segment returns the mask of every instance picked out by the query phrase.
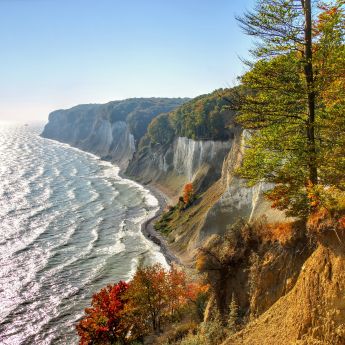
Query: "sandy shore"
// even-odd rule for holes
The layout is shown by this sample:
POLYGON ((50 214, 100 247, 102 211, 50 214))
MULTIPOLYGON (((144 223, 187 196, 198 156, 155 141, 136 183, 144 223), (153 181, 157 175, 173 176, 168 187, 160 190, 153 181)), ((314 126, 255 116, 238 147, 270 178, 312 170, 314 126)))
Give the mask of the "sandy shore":
MULTIPOLYGON (((167 205, 172 203, 171 198, 153 185, 146 184, 141 186, 148 190, 153 194, 158 201, 159 209, 154 216, 145 221, 141 226, 141 230, 145 237, 154 243, 158 245, 168 264, 170 265, 174 263, 180 265, 181 265, 180 259, 169 250, 167 243, 164 237, 154 229, 154 224, 156 220, 160 217, 167 205)), ((140 183, 125 175, 120 168, 119 175, 121 178, 128 179, 140 184, 140 183)))
POLYGON ((151 185, 144 185, 144 187, 150 191, 157 199, 159 203, 159 209, 154 216, 143 223, 141 229, 145 237, 147 238, 159 246, 162 253, 166 259, 169 265, 174 263, 180 265, 181 263, 178 257, 175 256, 168 248, 166 241, 163 236, 154 229, 154 223, 160 216, 163 211, 170 202, 170 199, 161 191, 157 188, 151 185))

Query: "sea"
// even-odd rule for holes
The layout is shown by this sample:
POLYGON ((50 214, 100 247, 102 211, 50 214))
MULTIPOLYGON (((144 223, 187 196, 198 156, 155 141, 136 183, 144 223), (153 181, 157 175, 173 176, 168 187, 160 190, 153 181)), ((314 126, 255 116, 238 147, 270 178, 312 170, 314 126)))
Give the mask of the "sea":
POLYGON ((75 327, 85 308, 90 306, 92 295, 107 285, 122 280, 130 280, 139 264, 159 263, 168 266, 158 246, 146 239, 141 231, 142 223, 158 211, 158 201, 150 192, 136 182, 119 177, 119 168, 90 154, 62 143, 40 137, 43 125, 19 125, 0 123, 0 345, 41 345, 45 344, 68 345, 79 344, 75 327))

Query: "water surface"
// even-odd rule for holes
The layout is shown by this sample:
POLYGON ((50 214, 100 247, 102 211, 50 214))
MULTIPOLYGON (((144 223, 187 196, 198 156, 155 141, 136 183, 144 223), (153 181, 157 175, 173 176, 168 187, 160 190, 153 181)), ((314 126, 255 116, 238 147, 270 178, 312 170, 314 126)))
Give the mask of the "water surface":
POLYGON ((140 230, 141 223, 157 211, 158 201, 146 189, 131 181, 118 177, 118 169, 92 155, 66 145, 39 137, 40 127, 0 124, 0 343, 5 345, 30 344, 76 344, 75 322, 81 317, 84 308, 89 305, 92 294, 107 284, 121 279, 126 280, 130 278, 140 261, 166 263, 158 248, 144 237, 140 230))

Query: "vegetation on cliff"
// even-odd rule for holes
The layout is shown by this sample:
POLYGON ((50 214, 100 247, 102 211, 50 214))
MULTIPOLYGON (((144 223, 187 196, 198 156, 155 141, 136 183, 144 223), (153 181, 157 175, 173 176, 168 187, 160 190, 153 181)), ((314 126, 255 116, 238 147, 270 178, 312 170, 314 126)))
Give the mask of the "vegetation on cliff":
POLYGON ((316 6, 307 1, 269 0, 271 1, 259 1, 255 11, 240 18, 240 23, 247 34, 258 39, 258 45, 251 51, 256 61, 247 63, 251 69, 240 78, 242 86, 247 92, 238 95, 236 107, 238 111, 237 120, 248 132, 246 143, 247 147, 240 173, 252 185, 260 181, 274 183, 275 187, 266 194, 277 208, 286 210, 289 215, 306 216, 313 210, 308 200, 308 190, 317 184, 334 185, 341 189, 345 188, 345 144, 344 140, 345 120, 344 113, 345 109, 344 94, 345 86, 344 3, 340 1, 316 6))
POLYGON ((159 114, 170 112, 189 100, 186 98, 134 98, 123 101, 113 102, 106 105, 106 112, 109 112, 111 122, 120 121, 125 121, 128 123, 130 131, 134 136, 137 141, 144 136, 147 131, 147 128, 150 122, 159 114))
POLYGON ((76 106, 70 109, 53 111, 49 116, 49 122, 45 127, 42 136, 67 142, 71 141, 71 139, 75 140, 74 144, 86 140, 92 136, 95 130, 94 126, 97 126, 100 121, 108 121, 110 125, 120 121, 126 123, 130 132, 138 143, 142 137, 143 137, 151 120, 160 114, 170 112, 190 99, 186 98, 131 98, 119 101, 114 101, 104 104, 88 104, 76 106))
POLYGON ((168 206, 168 208, 154 224, 154 229, 166 235, 173 229, 174 220, 179 219, 184 216, 185 210, 188 209, 197 198, 197 196, 195 193, 194 188, 192 183, 187 183, 183 189, 183 195, 179 197, 178 203, 174 206, 168 206))
POLYGON ((195 140, 227 140, 232 136, 229 127, 233 119, 233 111, 229 109, 227 98, 231 93, 231 89, 220 89, 208 94, 197 97, 184 104, 171 112, 153 120, 149 126, 148 135, 153 143, 165 144, 169 142, 175 137, 186 137, 195 140))

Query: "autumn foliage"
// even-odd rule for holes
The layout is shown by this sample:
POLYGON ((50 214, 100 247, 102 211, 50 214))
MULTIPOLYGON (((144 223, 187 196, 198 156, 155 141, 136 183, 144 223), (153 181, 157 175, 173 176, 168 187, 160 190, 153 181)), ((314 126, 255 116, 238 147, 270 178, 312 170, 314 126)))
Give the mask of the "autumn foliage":
POLYGON ((183 271, 175 268, 166 271, 160 264, 139 268, 133 278, 128 284, 121 282, 112 286, 110 285, 93 296, 92 307, 85 309, 85 315, 76 327, 80 338, 80 345, 102 344, 112 344, 116 342, 123 344, 129 344, 133 341, 142 339, 145 335, 154 333, 159 334, 168 323, 179 319, 182 311, 185 307, 197 308, 200 296, 206 294, 208 287, 195 282, 188 282, 186 275, 183 271))
POLYGON ((114 285, 110 285, 93 295, 92 302, 92 307, 85 309, 85 315, 77 326, 77 331, 80 338, 80 345, 99 344, 110 344, 116 341, 123 342, 129 329, 128 325, 125 324, 122 319, 124 308, 126 302, 125 293, 127 290, 129 285, 126 283, 121 281, 114 285))
POLYGON ((187 205, 188 205, 193 201, 194 197, 194 190, 193 185, 192 183, 188 183, 184 186, 183 195, 183 200, 186 206, 187 205))

